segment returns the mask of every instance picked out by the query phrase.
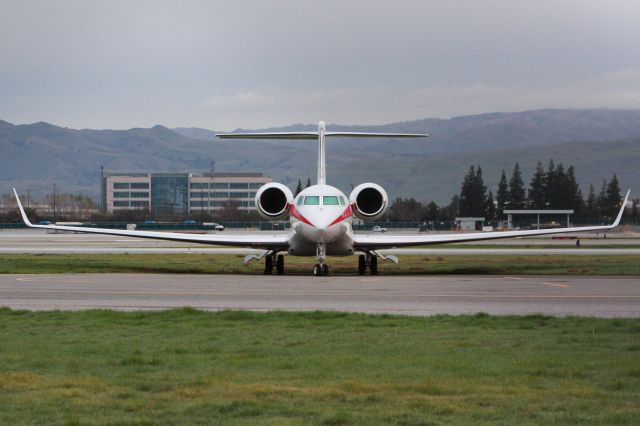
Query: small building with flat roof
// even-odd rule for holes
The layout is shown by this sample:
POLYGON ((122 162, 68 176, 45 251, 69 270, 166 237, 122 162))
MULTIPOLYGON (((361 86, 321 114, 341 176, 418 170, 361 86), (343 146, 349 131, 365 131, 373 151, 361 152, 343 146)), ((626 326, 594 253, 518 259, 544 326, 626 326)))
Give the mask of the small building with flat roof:
POLYGON ((506 209, 502 212, 507 215, 508 219, 508 229, 513 229, 513 215, 536 215, 536 223, 537 229, 540 229, 540 215, 549 215, 562 216, 566 215, 566 226, 570 228, 570 215, 574 213, 574 210, 538 210, 534 209, 512 210, 506 209))

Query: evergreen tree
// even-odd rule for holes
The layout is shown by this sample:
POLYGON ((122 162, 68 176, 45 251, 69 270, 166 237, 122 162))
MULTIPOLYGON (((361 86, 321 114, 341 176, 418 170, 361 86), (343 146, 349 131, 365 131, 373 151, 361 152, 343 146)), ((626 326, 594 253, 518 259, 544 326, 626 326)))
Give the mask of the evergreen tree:
POLYGON ((588 197, 586 203, 586 212, 587 216, 592 218, 598 216, 597 205, 597 200, 593 185, 591 184, 590 184, 588 197))
POLYGON ((575 215, 583 215, 585 210, 585 203, 582 194, 581 190, 576 180, 575 175, 575 170, 572 164, 567 170, 566 181, 568 189, 568 193, 570 197, 570 203, 569 208, 574 210, 575 215))
POLYGON ((607 206, 607 189, 608 185, 606 179, 603 179, 601 189, 597 196, 596 201, 597 210, 598 214, 598 217, 603 217, 607 216, 608 211, 607 206))
POLYGON ((302 185, 301 180, 299 177, 298 180, 294 195, 295 196, 297 196, 302 190, 302 185))
POLYGON ((637 198, 632 200, 632 204, 631 217, 634 219, 638 219, 639 217, 638 206, 640 202, 640 199, 637 198))
POLYGON ((309 176, 306 184, 306 188, 309 188, 311 185, 311 180, 309 176))
POLYGON ((567 176, 566 176, 563 164, 560 162, 556 167, 555 171, 552 191, 550 195, 551 199, 550 208, 559 209, 565 209, 569 208, 571 197, 570 199, 567 183, 567 176))
POLYGON ((492 191, 489 191, 486 202, 486 212, 485 216, 488 222, 490 223, 494 223, 496 219, 496 208, 492 191))
POLYGON ((606 193, 606 204, 605 209, 607 217, 614 217, 617 213, 619 208, 622 201, 622 196, 621 198, 619 183, 616 175, 614 174, 611 180, 607 186, 606 193))
POLYGON ((513 170, 512 176, 509 182, 509 195, 510 193, 509 201, 509 209, 521 209, 525 207, 526 196, 525 191, 524 184, 522 180, 522 176, 519 165, 520 164, 516 163, 513 170))
POLYGON ((556 180, 555 165, 553 159, 550 159, 546 175, 545 194, 545 208, 552 208, 556 200, 555 201, 556 180))
POLYGON ((426 207, 426 212, 425 219, 429 221, 434 221, 438 219, 440 213, 440 209, 438 205, 433 201, 431 201, 426 207))
POLYGON ((528 193, 528 203, 530 208, 535 209, 546 209, 546 175, 541 163, 538 161, 534 174, 530 182, 528 193))
POLYGON ((476 170, 475 166, 470 166, 470 168, 464 179, 461 189, 459 205, 459 215, 466 217, 484 217, 485 212, 486 194, 486 186, 484 185, 481 168, 479 166, 476 170))
POLYGON ((497 207, 497 214, 499 219, 502 217, 504 209, 505 209, 509 200, 509 192, 508 185, 504 169, 503 168, 497 191, 496 197, 497 207))

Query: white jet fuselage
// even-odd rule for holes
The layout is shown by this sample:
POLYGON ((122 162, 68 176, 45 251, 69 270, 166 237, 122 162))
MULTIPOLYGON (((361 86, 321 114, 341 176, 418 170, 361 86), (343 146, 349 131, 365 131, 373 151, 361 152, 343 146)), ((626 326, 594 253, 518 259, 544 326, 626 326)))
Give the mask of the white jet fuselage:
POLYGON ((290 208, 291 225, 289 254, 301 256, 315 255, 319 243, 325 245, 326 255, 348 255, 353 254, 353 246, 354 236, 352 228, 353 211, 348 199, 341 191, 334 187, 327 185, 315 185, 307 188, 295 197, 290 208))

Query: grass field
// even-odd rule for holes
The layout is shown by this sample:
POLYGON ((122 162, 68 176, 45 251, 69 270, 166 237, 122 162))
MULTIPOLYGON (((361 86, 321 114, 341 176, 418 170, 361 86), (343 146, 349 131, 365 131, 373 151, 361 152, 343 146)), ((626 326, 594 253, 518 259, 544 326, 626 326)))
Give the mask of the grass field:
MULTIPOLYGON (((585 256, 555 255, 538 256, 524 255, 461 255, 425 256, 400 256, 400 265, 379 261, 380 274, 543 274, 566 275, 609 275, 640 276, 640 255, 601 255, 585 256)), ((81 273, 96 272, 149 273, 237 273, 259 274, 262 272, 262 262, 253 262, 248 265, 242 263, 243 256, 217 254, 213 255, 199 254, 90 254, 48 255, 26 254, 0 254, 0 273, 81 273)), ((330 257, 327 262, 331 267, 332 274, 357 274, 357 257, 349 257, 330 257)), ((314 258, 286 256, 286 272, 293 274, 309 274, 314 264, 314 258)))
POLYGON ((640 415, 640 320, 578 318, 462 316, 411 317, 332 313, 293 313, 203 312, 190 309, 129 313, 106 311, 62 312, 26 312, 0 308, 0 424, 362 424, 636 424, 640 415))

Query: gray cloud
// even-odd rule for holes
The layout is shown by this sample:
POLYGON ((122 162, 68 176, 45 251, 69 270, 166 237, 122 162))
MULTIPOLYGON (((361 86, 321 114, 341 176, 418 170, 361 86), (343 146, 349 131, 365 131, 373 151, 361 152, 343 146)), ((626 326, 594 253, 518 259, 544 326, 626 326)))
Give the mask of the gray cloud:
POLYGON ((345 123, 378 123, 431 116, 443 117, 499 110, 505 111, 547 107, 640 108, 640 9, 635 1, 477 1, 327 1, 323 2, 275 1, 195 2, 3 1, 0 21, 0 118, 15 122, 45 120, 72 127, 121 128, 161 124, 215 128, 254 127, 324 120, 345 123))

